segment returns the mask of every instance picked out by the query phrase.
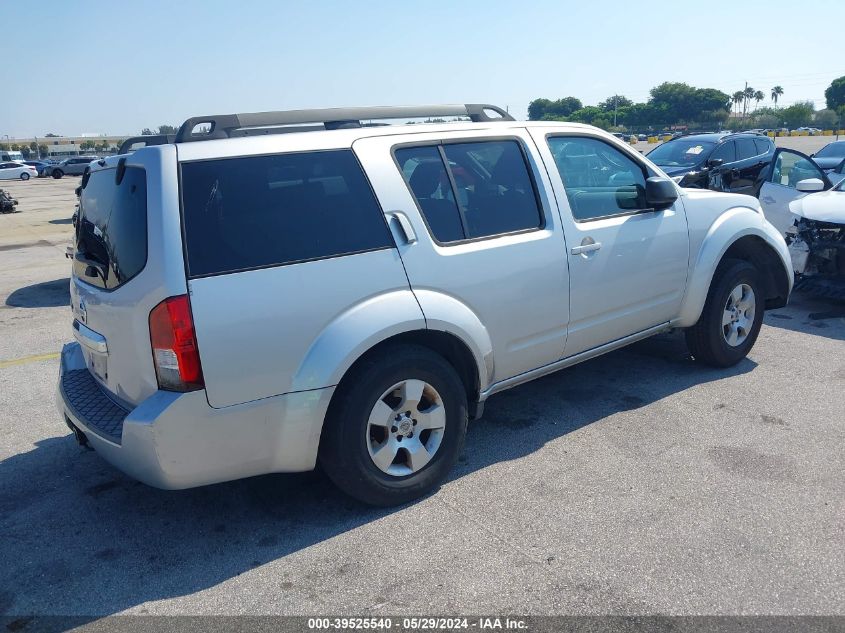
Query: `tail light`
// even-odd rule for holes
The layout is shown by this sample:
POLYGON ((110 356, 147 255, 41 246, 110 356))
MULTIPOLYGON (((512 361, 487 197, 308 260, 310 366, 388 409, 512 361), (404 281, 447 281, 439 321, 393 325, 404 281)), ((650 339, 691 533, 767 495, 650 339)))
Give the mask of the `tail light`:
POLYGON ((151 345, 158 384, 161 389, 173 391, 190 391, 204 388, 204 382, 188 295, 181 295, 166 299, 160 303, 151 311, 149 319, 151 345))

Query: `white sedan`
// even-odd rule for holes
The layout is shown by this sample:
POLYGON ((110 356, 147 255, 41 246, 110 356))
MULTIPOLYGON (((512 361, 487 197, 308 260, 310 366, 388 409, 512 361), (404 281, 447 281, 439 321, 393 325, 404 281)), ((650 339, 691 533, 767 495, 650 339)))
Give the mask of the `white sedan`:
POLYGON ((37 170, 35 167, 15 162, 2 162, 0 165, 0 180, 8 180, 15 179, 26 180, 37 177, 37 170))

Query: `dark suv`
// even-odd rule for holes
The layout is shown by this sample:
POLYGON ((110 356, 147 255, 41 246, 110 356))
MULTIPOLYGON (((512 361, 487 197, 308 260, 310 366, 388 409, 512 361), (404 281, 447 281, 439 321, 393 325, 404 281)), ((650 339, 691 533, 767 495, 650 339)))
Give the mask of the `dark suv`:
POLYGON ((662 144, 649 153, 648 157, 683 187, 706 188, 721 191, 757 195, 766 170, 773 158, 775 149, 773 141, 768 137, 755 134, 724 134, 714 133, 693 135, 677 138, 662 144))

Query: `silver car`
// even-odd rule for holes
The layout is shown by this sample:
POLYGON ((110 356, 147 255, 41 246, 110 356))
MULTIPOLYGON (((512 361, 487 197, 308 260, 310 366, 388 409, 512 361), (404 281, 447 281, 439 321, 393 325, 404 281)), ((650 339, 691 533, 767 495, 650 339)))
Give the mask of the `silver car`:
POLYGON ((78 157, 74 157, 62 160, 60 163, 45 168, 45 173, 57 179, 61 178, 65 175, 83 175, 86 169, 92 161, 98 160, 98 156, 82 156, 78 157))
POLYGON ((320 464, 340 489, 369 504, 401 504, 433 490, 443 481, 461 452, 469 419, 479 418, 490 395, 671 328, 685 328, 692 356, 706 364, 725 368, 742 360, 756 341, 765 309, 785 305, 793 284, 786 243, 751 196, 681 189, 648 159, 600 129, 572 123, 517 122, 495 105, 318 110, 199 117, 185 122, 174 141, 94 163, 82 183, 71 284, 74 342, 63 349, 59 385, 61 416, 80 441, 135 478, 160 488, 184 488, 272 472, 306 471, 320 464), (363 121, 466 116, 470 122, 372 127, 363 121))

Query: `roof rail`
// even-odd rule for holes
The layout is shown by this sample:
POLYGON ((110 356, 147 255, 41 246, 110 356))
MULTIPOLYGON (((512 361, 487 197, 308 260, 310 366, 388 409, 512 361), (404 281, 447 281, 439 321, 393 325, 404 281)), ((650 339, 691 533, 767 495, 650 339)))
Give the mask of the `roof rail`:
POLYGON ((145 135, 129 138, 122 142, 118 150, 118 154, 126 154, 136 145, 148 146, 168 144, 174 142, 176 135, 170 134, 165 135, 162 134, 158 135, 145 135))
POLYGON ((248 135, 362 127, 362 121, 389 119, 406 119, 427 117, 466 116, 473 122, 510 121, 516 120, 500 107, 488 104, 456 104, 452 105, 406 106, 384 106, 298 110, 201 116, 189 118, 180 127, 175 139, 177 143, 217 139, 248 135), (286 128, 281 126, 294 126, 286 128))

